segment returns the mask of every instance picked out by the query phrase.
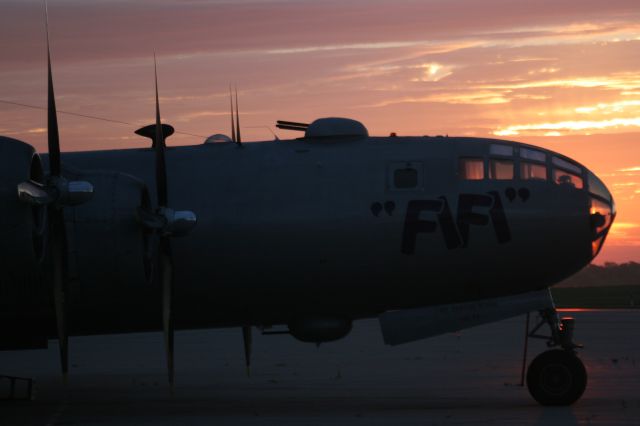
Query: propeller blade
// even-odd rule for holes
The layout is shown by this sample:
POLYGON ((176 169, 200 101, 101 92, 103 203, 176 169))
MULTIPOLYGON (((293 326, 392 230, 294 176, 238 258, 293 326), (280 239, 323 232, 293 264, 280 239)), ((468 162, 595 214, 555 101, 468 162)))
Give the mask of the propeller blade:
POLYGON ((241 145, 240 124, 239 116, 238 101, 237 87, 235 87, 235 99, 236 119, 236 131, 237 141, 236 141, 238 145, 241 145))
MULTIPOLYGON (((65 383, 68 372, 68 340, 66 308, 66 233, 63 213, 60 206, 53 206, 49 211, 49 226, 51 250, 51 282, 53 289, 53 294, 57 333, 59 341, 61 369, 65 383)), ((60 143, 52 73, 48 21, 48 8, 45 0, 45 26, 47 50, 47 89, 48 93, 47 112, 47 125, 49 160, 50 176, 57 178, 61 177, 60 143)))
POLYGON ((49 37, 48 20, 48 13, 47 4, 45 1, 45 23, 47 50, 48 90, 48 101, 47 105, 48 117, 48 140, 49 162, 50 172, 52 176, 59 176, 61 175, 59 133, 56 108, 52 72, 49 37))
POLYGON ((64 224, 64 218, 61 210, 57 209, 50 209, 49 214, 51 238, 51 257, 52 255, 51 274, 53 291, 57 333, 59 341, 61 369, 63 374, 63 378, 66 383, 68 368, 68 340, 67 323, 65 266, 66 264, 66 242, 64 224))
POLYGON ((251 352, 252 346, 252 331, 251 326, 243 326, 242 329, 244 345, 245 357, 246 368, 247 376, 250 377, 251 352))
POLYGON ((234 115, 233 98, 231 89, 231 85, 229 85, 230 104, 231 120, 231 126, 232 142, 236 143, 236 137, 235 124, 234 115))
POLYGON ((160 118, 160 112, 158 90, 157 68, 156 57, 154 52, 154 68, 155 90, 155 104, 156 114, 155 133, 156 175, 156 182, 158 202, 160 207, 166 207, 168 203, 166 166, 165 157, 165 140, 160 118))
MULTIPOLYGON (((174 329, 172 309, 173 291, 173 267, 170 242, 168 235, 161 235, 159 241, 159 277, 162 290, 162 317, 169 383, 172 390, 174 383, 174 329)), ((154 52, 155 107, 156 113, 155 133, 156 181, 159 210, 164 213, 168 203, 167 176, 166 172, 165 151, 166 147, 164 134, 160 116, 156 57, 154 52)))
POLYGON ((174 325, 172 308, 173 292, 173 267, 170 242, 168 237, 161 237, 160 242, 160 277, 162 286, 163 302, 163 328, 167 361, 168 377, 171 388, 173 388, 174 382, 174 325))

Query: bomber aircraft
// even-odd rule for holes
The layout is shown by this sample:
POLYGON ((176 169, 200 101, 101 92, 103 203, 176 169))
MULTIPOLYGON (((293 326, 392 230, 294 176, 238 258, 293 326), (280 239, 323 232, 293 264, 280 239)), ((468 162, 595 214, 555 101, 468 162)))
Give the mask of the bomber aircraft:
POLYGON ((544 405, 568 405, 579 399, 587 384, 586 369, 576 354, 572 318, 559 319, 548 288, 581 269, 599 253, 616 213, 614 200, 602 181, 585 166, 556 152, 512 141, 465 137, 372 137, 360 122, 343 118, 323 118, 307 123, 278 121, 279 128, 302 132, 298 138, 250 143, 241 142, 237 97, 231 99, 232 136, 215 135, 200 145, 167 147, 165 141, 174 128, 161 122, 156 74, 155 123, 136 131, 153 142, 144 148, 61 153, 50 57, 48 45, 48 154, 39 154, 27 143, 0 135, 0 255, 3 259, 0 280, 0 350, 45 349, 50 338, 59 338, 62 373, 68 373, 68 336, 164 330, 169 381, 173 385, 174 330, 238 326, 243 331, 247 368, 250 362, 251 331, 255 326, 264 333, 287 333, 304 342, 321 343, 346 337, 355 319, 378 318, 385 343, 395 345, 531 312, 539 312, 538 323, 527 329, 528 336, 545 338, 552 349, 537 356, 527 368, 527 386, 534 399, 544 405), (549 326, 548 336, 538 334, 542 326, 549 326))

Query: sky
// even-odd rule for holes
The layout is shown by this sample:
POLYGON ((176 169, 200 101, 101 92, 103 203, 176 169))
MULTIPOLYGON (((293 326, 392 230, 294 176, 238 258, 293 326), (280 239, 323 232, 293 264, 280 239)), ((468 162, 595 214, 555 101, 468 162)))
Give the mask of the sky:
MULTIPOLYGON (((148 144, 132 131, 153 121, 153 51, 157 56, 162 116, 180 132, 168 141, 174 145, 198 144, 213 133, 229 133, 228 93, 230 81, 238 86, 243 140, 261 140, 299 136, 273 127, 277 119, 308 122, 320 117, 339 116, 361 120, 372 135, 436 135, 494 137, 530 143, 558 151, 584 164, 601 177, 614 195, 619 214, 597 263, 640 261, 640 9, 636 0, 362 0, 137 0, 49 0, 49 22, 58 110, 113 120, 101 121, 60 113, 62 150, 114 149, 148 144)), ((0 134, 23 140, 46 152, 46 114, 41 110, 14 104, 46 106, 46 49, 41 0, 0 0, 0 134)))

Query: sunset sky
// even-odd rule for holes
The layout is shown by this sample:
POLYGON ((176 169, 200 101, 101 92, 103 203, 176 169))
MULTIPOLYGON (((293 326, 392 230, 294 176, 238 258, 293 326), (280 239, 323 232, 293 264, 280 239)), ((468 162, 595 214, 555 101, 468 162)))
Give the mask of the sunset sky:
MULTIPOLYGON (((598 262, 640 260, 640 6, 637 0, 573 0, 569 1, 469 0, 239 0, 217 1, 177 0, 49 0, 49 17, 58 110, 103 117, 130 125, 60 114, 62 150, 88 150, 143 146, 148 143, 132 131, 153 120, 153 51, 157 53, 163 119, 181 132, 170 139, 169 144, 197 144, 210 134, 229 131, 228 84, 238 83, 244 140, 273 139, 270 129, 284 139, 299 135, 272 127, 277 119, 309 122, 318 117, 341 116, 362 120, 372 135, 410 135, 441 134, 507 138, 553 149, 580 161, 602 178, 615 196, 619 214, 598 262)), ((0 133, 32 143, 39 151, 46 151, 46 114, 41 110, 11 104, 46 105, 46 60, 42 1, 1 0, 0 7, 0 133)))

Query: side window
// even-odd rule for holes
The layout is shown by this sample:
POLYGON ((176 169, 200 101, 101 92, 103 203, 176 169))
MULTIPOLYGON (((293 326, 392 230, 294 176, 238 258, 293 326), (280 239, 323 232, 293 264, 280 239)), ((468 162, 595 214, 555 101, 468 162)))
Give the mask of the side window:
POLYGON ((547 170, 546 165, 537 163, 522 161, 520 169, 520 175, 521 179, 525 180, 534 179, 547 180, 547 170))
POLYGON ((395 188, 403 189, 414 188, 418 187, 418 171, 414 168, 408 167, 406 168, 396 169, 393 175, 393 179, 395 188))
POLYGON ((481 158, 459 158, 459 175, 460 179, 465 180, 480 180, 484 179, 485 174, 484 165, 484 160, 481 158))
POLYGON ((392 190, 404 191, 411 190, 423 190, 423 163, 419 162, 409 162, 394 162, 389 165, 388 174, 388 188, 392 190))
POLYGON ((512 160, 496 159, 490 159, 489 164, 489 178, 496 180, 514 180, 514 163, 512 160))

